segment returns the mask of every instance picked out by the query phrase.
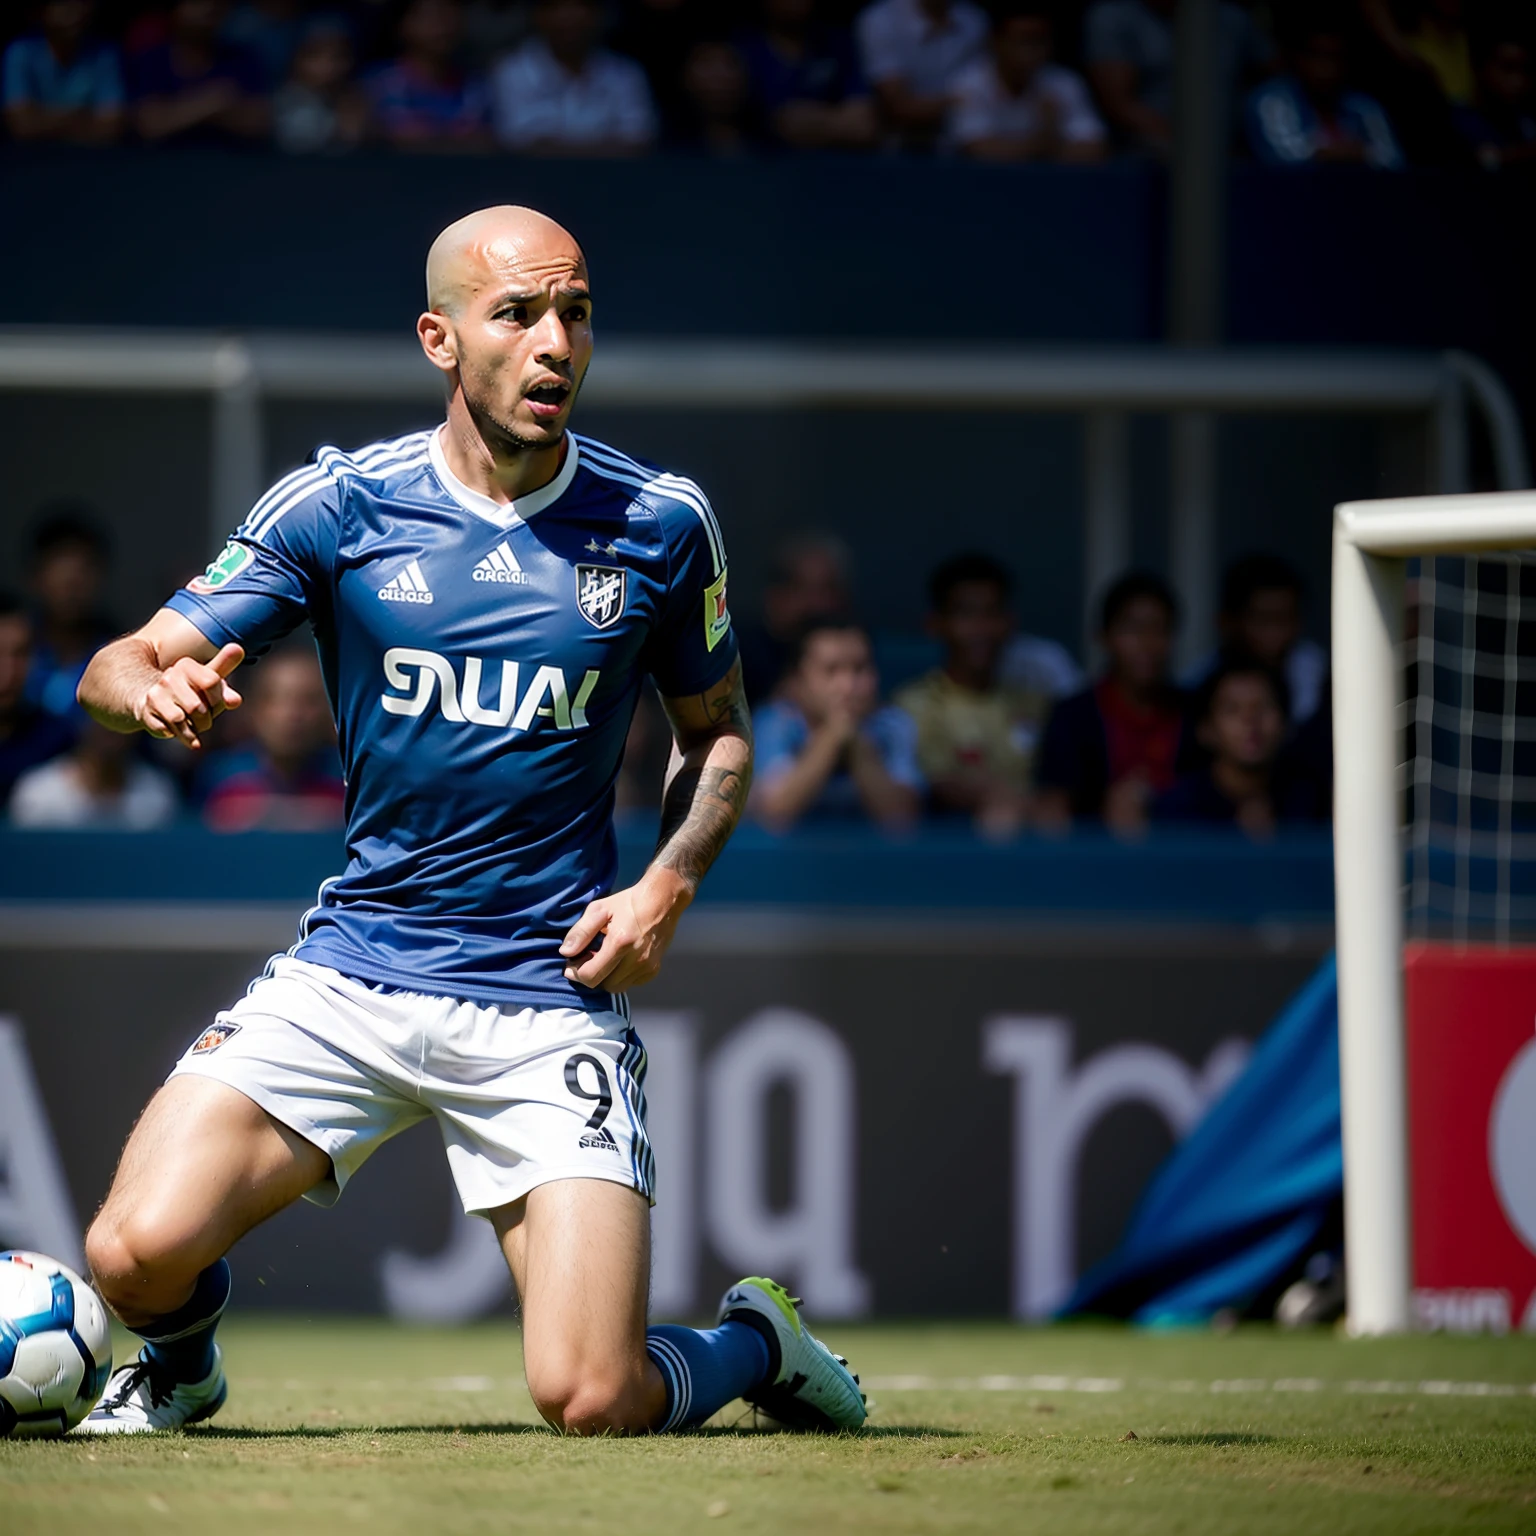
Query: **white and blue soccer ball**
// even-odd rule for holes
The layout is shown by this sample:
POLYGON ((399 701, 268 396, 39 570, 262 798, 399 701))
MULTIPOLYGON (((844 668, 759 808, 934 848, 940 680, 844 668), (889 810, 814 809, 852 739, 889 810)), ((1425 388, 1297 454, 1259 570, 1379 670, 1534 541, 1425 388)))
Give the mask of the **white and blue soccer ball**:
POLYGON ((82 1420, 97 1403, 110 1375, 112 1362, 110 1326, 105 1308, 91 1287, 68 1267, 39 1253, 22 1251, 0 1251, 0 1438, 47 1438, 62 1435, 82 1420))

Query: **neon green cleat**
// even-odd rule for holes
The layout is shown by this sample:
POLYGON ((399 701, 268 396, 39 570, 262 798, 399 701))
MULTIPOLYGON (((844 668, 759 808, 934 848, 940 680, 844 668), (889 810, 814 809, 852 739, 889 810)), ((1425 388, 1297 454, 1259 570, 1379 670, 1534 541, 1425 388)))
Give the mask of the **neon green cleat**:
POLYGON ((728 1290, 719 1309, 719 1322, 737 1321, 757 1329, 768 1345, 770 1371, 763 1385, 744 1396, 746 1401, 791 1430, 835 1432, 859 1430, 868 1414, 858 1378, 848 1370, 846 1360, 831 1351, 805 1328, 797 1310, 799 1303, 772 1279, 749 1276, 728 1290))

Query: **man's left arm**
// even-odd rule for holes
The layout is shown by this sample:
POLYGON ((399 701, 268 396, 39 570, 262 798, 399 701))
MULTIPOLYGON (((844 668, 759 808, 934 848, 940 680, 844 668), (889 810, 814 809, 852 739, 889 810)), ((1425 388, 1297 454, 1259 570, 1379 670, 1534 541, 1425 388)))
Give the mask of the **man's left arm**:
POLYGON ((620 993, 655 978, 681 916, 693 899, 699 882, 723 848, 744 811, 752 776, 752 732, 739 659, 719 681, 695 697, 662 697, 676 740, 665 786, 658 846, 644 875, 635 885, 592 902, 565 938, 560 953, 567 958, 566 979, 583 985, 620 993))

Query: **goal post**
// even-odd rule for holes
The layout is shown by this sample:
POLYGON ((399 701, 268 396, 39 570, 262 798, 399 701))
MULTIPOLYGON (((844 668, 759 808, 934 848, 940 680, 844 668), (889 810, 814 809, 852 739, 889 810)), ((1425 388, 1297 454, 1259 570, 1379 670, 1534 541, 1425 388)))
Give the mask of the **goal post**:
POLYGON ((1349 1330, 1356 1336, 1405 1332, 1412 1322, 1406 1049, 1403 1006, 1404 874, 1399 785, 1401 665, 1406 566, 1410 558, 1512 552, 1536 547, 1536 491, 1351 502, 1335 508, 1332 598, 1336 909, 1349 1330))

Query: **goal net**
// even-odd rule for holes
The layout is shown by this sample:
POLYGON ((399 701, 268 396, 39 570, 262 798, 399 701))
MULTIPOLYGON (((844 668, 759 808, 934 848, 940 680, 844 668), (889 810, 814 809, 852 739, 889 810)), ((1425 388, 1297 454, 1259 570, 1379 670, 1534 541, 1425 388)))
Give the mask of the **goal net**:
POLYGON ((1333 594, 1336 890, 1349 1322, 1354 1333, 1390 1333, 1416 1326, 1505 1329, 1536 1318, 1536 864, 1536 558, 1536 492, 1347 503, 1335 511, 1333 594))

